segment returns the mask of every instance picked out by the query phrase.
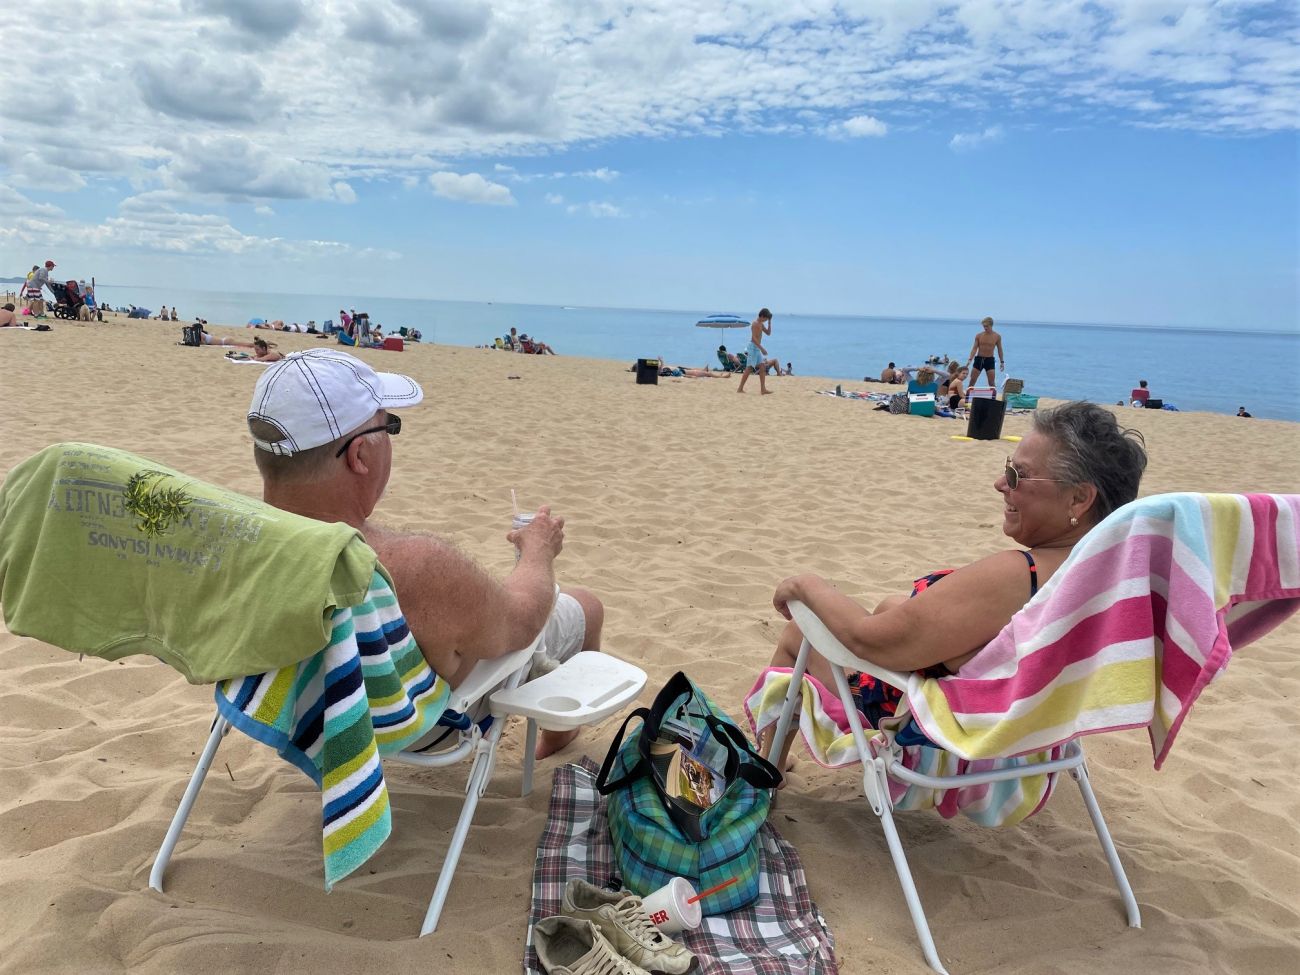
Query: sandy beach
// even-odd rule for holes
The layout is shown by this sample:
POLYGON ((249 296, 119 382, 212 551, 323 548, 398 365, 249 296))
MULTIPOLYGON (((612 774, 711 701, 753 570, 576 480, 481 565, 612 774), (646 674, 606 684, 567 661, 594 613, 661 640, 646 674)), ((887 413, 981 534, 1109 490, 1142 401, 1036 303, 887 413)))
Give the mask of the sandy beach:
MULTIPOLYGON (((591 587, 606 603, 605 648, 649 672, 644 699, 682 668, 735 715, 783 623, 769 602, 776 582, 795 571, 817 571, 865 603, 908 589, 915 576, 1008 547, 993 485, 1011 445, 949 439, 966 431, 959 421, 890 416, 863 403, 813 395, 836 384, 812 377, 768 379, 775 396, 736 395, 736 378, 669 380, 637 387, 625 363, 410 344, 405 352, 360 351, 375 367, 411 374, 426 390, 394 444, 394 477, 376 515, 395 526, 442 533, 496 574, 510 570, 510 489, 529 507, 548 502, 568 519, 561 581, 591 587)), ((534 794, 518 799, 522 733, 508 735, 496 777, 481 805, 438 933, 415 938, 460 801, 467 768, 436 772, 389 768, 395 834, 373 862, 327 895, 323 889, 316 787, 268 749, 236 733, 227 738, 172 862, 166 895, 146 890, 150 864, 209 727, 213 695, 146 657, 108 664, 0 632, 0 973, 345 972, 357 971, 510 973, 520 971, 534 849, 545 819, 552 769, 585 753, 600 761, 618 722, 587 729, 572 747, 543 763, 534 794)), ((1155 773, 1145 732, 1097 736, 1087 743, 1094 785, 1144 914, 1144 929, 1130 930, 1076 788, 1064 782, 1045 811, 1019 827, 998 832, 924 813, 901 814, 900 826, 943 959, 953 973, 1274 973, 1300 970, 1300 792, 1292 770, 1300 695, 1300 617, 1242 651, 1192 711, 1164 771, 1155 773)), ((261 494, 244 417, 259 366, 227 364, 220 349, 178 347, 180 325, 119 319, 88 327, 53 321, 50 334, 0 329, 5 416, 0 421, 0 474, 49 443, 76 439, 125 448, 242 493, 261 494)), ((798 848, 846 975, 926 972, 876 819, 862 800, 860 775, 819 769, 803 757, 772 814, 777 829, 798 848)), ((1151 462, 1141 491, 1300 491, 1300 424, 1125 408, 1122 419, 1145 434, 1151 462)), ((326 344, 315 336, 211 327, 242 342, 266 334, 286 352, 326 344)), ((1025 433, 1029 417, 1009 416, 1003 433, 1025 433)))

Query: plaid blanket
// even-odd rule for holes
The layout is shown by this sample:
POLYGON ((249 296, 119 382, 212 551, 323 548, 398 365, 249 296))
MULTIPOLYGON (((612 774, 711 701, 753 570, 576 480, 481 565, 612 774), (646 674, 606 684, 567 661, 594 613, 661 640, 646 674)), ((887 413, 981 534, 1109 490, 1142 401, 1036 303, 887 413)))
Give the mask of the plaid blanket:
MULTIPOLYGON (((761 853, 760 897, 754 903, 725 915, 705 918, 701 928, 677 936, 699 959, 698 975, 838 975, 831 933, 810 897, 804 872, 796 851, 767 822, 759 834, 761 853)), ((579 764, 556 769, 547 823, 537 849, 524 966, 525 975, 544 975, 532 945, 532 923, 558 912, 566 882, 576 876, 601 886, 616 876, 617 870, 603 800, 595 786, 597 767, 586 758, 579 764)))

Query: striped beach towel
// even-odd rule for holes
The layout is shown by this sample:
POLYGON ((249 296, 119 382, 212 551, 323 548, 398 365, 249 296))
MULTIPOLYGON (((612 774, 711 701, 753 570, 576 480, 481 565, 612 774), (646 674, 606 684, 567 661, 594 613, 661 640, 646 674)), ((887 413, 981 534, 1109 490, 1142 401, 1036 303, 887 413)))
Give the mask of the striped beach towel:
POLYGON ((1300 608, 1300 495, 1212 495, 1183 493, 1152 496, 1126 505, 1089 533, 1036 596, 955 676, 934 680, 912 675, 907 691, 912 717, 927 737, 946 750, 967 759, 1013 756, 1052 748, 1078 736, 1128 728, 1148 727, 1156 769, 1160 768, 1187 713, 1201 692, 1226 666, 1233 649, 1259 638, 1300 608))
MULTIPOLYGON (((1260 637, 1300 608, 1300 496, 1168 494, 1137 500, 1114 513, 1081 541, 1064 565, 995 638, 955 675, 936 679, 912 674, 899 713, 883 720, 871 748, 898 745, 906 768, 932 775, 953 775, 1060 757, 1064 744, 1077 736, 1136 727, 1148 727, 1156 769, 1160 768, 1183 720, 1203 688, 1224 669, 1233 650, 1260 637)), ((1012 825, 1039 810, 1050 795, 1056 776, 1035 777, 941 792, 889 781, 896 809, 934 808, 947 817, 960 812, 985 825, 1012 825)), ((799 726, 814 759, 829 768, 858 761, 839 698, 806 677, 799 726)), ((776 722, 789 684, 789 672, 771 668, 761 676, 744 705, 757 730, 776 722)))
MULTIPOLYGON (((888 780, 892 806, 899 810, 933 809, 947 819, 961 814, 984 826, 1012 826, 1039 811, 1050 797, 1057 780, 1056 772, 952 789, 936 789, 888 780)), ((804 675, 798 726, 812 760, 826 768, 836 768, 860 762, 845 710, 837 695, 812 676, 804 675)), ((1062 747, 1018 757, 968 760, 930 745, 912 743, 918 738, 913 724, 900 734, 878 733, 867 742, 877 755, 894 739, 902 766, 929 776, 951 776, 1002 769, 1061 758, 1062 747)), ((745 700, 744 707, 756 737, 778 721, 790 683, 790 668, 768 668, 763 672, 745 700)), ((868 718, 859 711, 858 718, 871 735, 868 718)))
POLYGON ((363 603, 334 611, 329 645, 299 664, 254 676, 224 680, 216 685, 217 710, 238 729, 276 749, 281 756, 307 774, 322 790, 323 850, 327 891, 377 852, 392 830, 389 802, 379 756, 399 751, 421 739, 442 717, 450 696, 450 687, 430 669, 410 633, 388 579, 377 569, 363 603))

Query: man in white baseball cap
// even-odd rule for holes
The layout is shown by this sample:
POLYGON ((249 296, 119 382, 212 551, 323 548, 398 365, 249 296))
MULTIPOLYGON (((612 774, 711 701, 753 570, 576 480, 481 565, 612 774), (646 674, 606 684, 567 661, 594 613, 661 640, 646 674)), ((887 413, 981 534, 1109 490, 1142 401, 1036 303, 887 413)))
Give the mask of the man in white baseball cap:
MULTIPOLYGON (((359 530, 391 576, 408 625, 430 666, 455 687, 480 659, 496 658, 530 643, 545 625, 545 658, 534 665, 551 666, 584 649, 599 649, 604 607, 595 595, 583 589, 564 590, 552 606, 555 583, 554 561, 562 549, 564 520, 542 506, 530 525, 506 536, 521 552, 515 570, 499 582, 453 546, 431 535, 395 532, 369 520, 389 481, 393 440, 402 430, 401 417, 391 411, 417 406, 423 400, 423 389, 407 375, 375 372, 367 363, 340 350, 315 349, 291 354, 268 367, 257 382, 248 413, 256 463, 263 480, 263 499, 273 506, 325 522, 344 522, 359 530)), ((543 758, 569 743, 577 732, 542 732, 536 754, 543 758)))

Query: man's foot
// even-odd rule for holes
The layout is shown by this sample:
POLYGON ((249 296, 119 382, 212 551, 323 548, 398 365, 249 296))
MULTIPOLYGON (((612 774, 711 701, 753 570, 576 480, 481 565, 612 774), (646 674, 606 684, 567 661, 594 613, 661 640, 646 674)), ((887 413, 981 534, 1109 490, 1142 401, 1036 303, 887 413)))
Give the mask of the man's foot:
POLYGON ((580 729, 573 729, 565 731, 556 731, 543 729, 540 733, 535 751, 535 759, 541 760, 563 749, 577 737, 580 729))
POLYGON ((761 390, 761 395, 771 395, 774 391, 765 390, 761 390))

